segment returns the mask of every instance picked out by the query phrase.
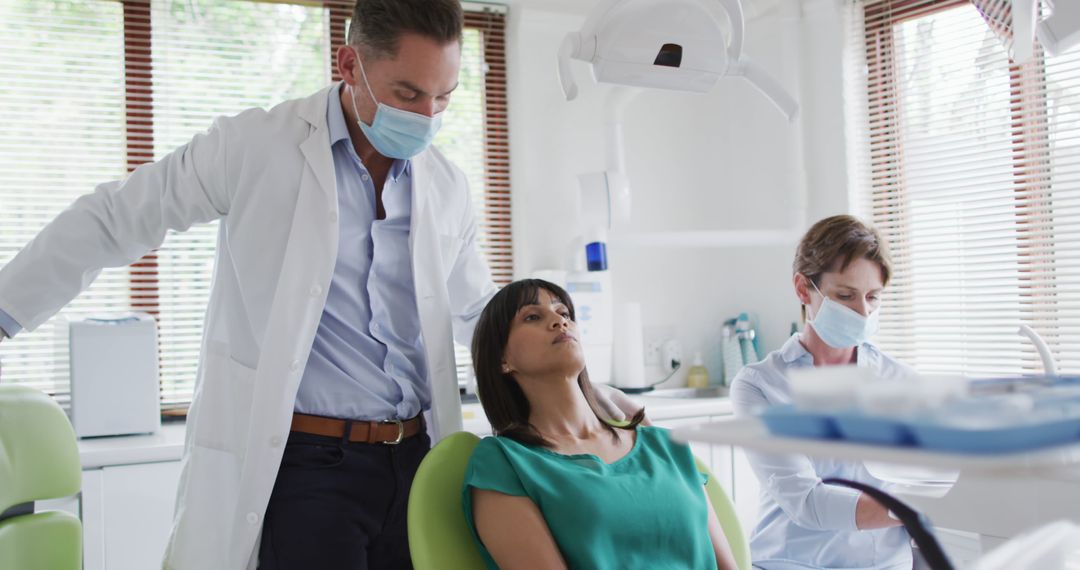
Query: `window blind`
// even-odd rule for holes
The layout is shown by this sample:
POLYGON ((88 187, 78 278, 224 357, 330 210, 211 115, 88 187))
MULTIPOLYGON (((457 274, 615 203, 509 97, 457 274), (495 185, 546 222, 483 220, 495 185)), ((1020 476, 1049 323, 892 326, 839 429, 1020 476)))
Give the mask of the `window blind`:
MULTIPOLYGON (((451 159, 464 169, 470 183, 473 205, 479 228, 477 246, 484 255, 496 284, 502 286, 513 280, 513 259, 512 255, 509 146, 505 44, 505 13, 491 8, 481 9, 466 12, 466 32, 463 50, 460 94, 455 94, 455 100, 448 111, 461 114, 452 128, 444 131, 446 139, 436 141, 451 159), (481 115, 482 121, 467 119, 481 115)), ((470 347, 455 345, 458 383, 467 386, 473 377, 470 347)))
MULTIPOLYGON (((281 3, 223 0, 153 0, 150 4, 149 21, 141 24, 151 29, 152 93, 153 123, 149 134, 153 141, 153 160, 158 160, 209 127, 217 116, 233 115, 252 107, 269 108, 285 100, 307 96, 329 83, 330 39, 325 10, 321 6, 281 3)), ((163 246, 145 260, 155 264, 157 291, 141 301, 158 316, 161 360, 162 406, 186 406, 193 393, 205 313, 209 297, 218 223, 193 227, 184 233, 170 232, 163 246)))
MULTIPOLYGON (((125 100, 123 14, 120 3, 93 0, 0 1, 0 113, 5 125, 0 130, 0 266, 4 265, 52 219, 78 196, 91 191, 98 183, 123 177, 125 171, 124 104, 125 100)), ((91 313, 128 310, 129 298, 128 269, 105 269, 90 288, 64 310, 33 333, 20 335, 0 344, 3 383, 21 383, 57 395, 62 404, 67 404, 68 369, 67 321, 91 313)))
POLYGON ((850 156, 854 167, 852 183, 862 213, 874 222, 890 244, 895 265, 894 279, 884 296, 880 342, 885 351, 925 372, 988 376, 1041 372, 1041 364, 1033 347, 1016 334, 1021 323, 1030 325, 1047 340, 1062 372, 1080 372, 1080 51, 1050 58, 1036 44, 1034 60, 1019 66, 1010 61, 1009 15, 997 0, 866 0, 850 2, 846 67, 850 156))
MULTIPOLYGON (((0 137, 0 265, 4 264, 45 224, 76 197, 101 182, 119 178, 142 163, 160 158, 208 127, 215 117, 308 95, 337 77, 332 58, 344 39, 353 4, 350 0, 294 3, 244 0, 9 0, 0 4, 0 46, 0 110, 14 120, 0 137), (52 159, 60 148, 65 159, 52 159), (71 52, 70 45, 90 45, 71 52), (59 77, 65 89, 55 89, 59 77)), ((192 397, 218 225, 210 224, 181 233, 171 232, 162 246, 128 268, 104 272, 94 285, 47 325, 0 344, 4 381, 30 384, 65 400, 68 389, 66 319, 86 313, 140 310, 153 314, 159 322, 162 402, 164 407, 185 407, 192 397)), ((478 243, 499 283, 512 278, 512 245, 510 241, 509 162, 506 110, 505 9, 469 4, 467 11, 461 78, 436 144, 467 173, 480 228, 478 243)), ((469 361, 459 347, 459 373, 463 378, 469 361)))

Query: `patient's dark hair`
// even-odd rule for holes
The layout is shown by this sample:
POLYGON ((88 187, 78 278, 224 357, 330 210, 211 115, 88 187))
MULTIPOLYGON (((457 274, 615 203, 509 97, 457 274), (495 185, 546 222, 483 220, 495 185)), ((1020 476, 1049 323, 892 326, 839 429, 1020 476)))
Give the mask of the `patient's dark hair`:
MULTIPOLYGON (((481 403, 495 434, 511 438, 524 444, 547 447, 552 447, 529 422, 530 404, 513 374, 503 373, 502 363, 514 319, 521 308, 538 302, 540 290, 545 290, 560 300, 568 309, 571 320, 576 320, 574 306, 567 292, 555 284, 540 279, 527 279, 513 282, 499 291, 486 306, 479 319, 472 342, 472 357, 481 403)), ((601 416, 587 371, 583 369, 578 378, 578 384, 591 409, 617 439, 616 428, 633 430, 643 419, 645 411, 641 408, 626 425, 612 425, 601 416)))

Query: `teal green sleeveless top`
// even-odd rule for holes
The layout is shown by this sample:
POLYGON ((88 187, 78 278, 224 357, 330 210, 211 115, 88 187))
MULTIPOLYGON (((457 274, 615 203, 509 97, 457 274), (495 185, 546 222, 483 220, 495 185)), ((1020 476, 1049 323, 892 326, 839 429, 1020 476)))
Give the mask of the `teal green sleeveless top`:
POLYGON ((478 444, 469 462, 464 482, 463 501, 466 518, 489 569, 498 568, 477 535, 471 502, 471 488, 484 489, 515 496, 527 496, 538 506, 569 569, 716 569, 716 561, 708 531, 708 505, 703 488, 707 477, 698 471, 689 447, 671 441, 666 429, 639 426, 633 448, 626 456, 608 465, 592 454, 562 455, 545 448, 524 445, 506 437, 487 437, 478 444))

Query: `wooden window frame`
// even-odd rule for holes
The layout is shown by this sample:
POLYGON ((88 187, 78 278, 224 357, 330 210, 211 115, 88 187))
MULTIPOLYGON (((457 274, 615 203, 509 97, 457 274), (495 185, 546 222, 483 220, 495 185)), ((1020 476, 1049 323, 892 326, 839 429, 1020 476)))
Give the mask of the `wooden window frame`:
MULTIPOLYGON (((1026 260, 1036 256, 1031 251, 1052 248, 1054 235, 1050 164, 1038 158, 1048 154, 1040 150, 1050 146, 1046 98, 1039 85, 1046 77, 1046 62, 1042 50, 1036 49, 1033 60, 1020 66, 1013 62, 1009 66, 1013 169, 1017 206, 1015 213, 1020 234, 1017 245, 1020 261, 1021 297, 1028 300, 1025 319, 1049 340, 1057 337, 1053 266, 1037 266, 1026 260), (1034 179, 1037 198, 1032 199, 1034 179)), ((868 74, 873 80, 867 82, 867 115, 869 139, 886 141, 884 145, 870 149, 871 179, 871 212, 878 203, 892 203, 893 218, 882 220, 875 216, 875 223, 899 227, 900 243, 889 244, 895 249, 907 248, 906 228, 910 227, 904 180, 904 149, 899 132, 900 118, 894 27, 907 21, 974 3, 974 0, 898 0, 870 3, 864 7, 865 37, 865 52, 868 74), (873 134, 884 131, 878 140, 873 134)), ((915 323, 904 319, 899 325, 912 330, 915 323)), ((913 338, 900 343, 904 349, 913 348, 913 338)), ((1033 373, 1042 370, 1036 362, 1028 367, 1033 373)), ((901 302, 910 304, 911 299, 899 298, 901 302)))

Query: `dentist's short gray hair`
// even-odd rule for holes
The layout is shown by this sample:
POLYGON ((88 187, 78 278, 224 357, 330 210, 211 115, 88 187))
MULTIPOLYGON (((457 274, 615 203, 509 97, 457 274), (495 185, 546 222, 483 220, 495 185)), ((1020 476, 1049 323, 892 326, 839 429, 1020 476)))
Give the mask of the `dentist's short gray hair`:
POLYGON ((397 53, 399 37, 404 33, 415 33, 432 39, 442 44, 461 41, 464 21, 463 11, 459 0, 357 0, 348 32, 348 44, 363 50, 365 57, 394 57, 397 53))

